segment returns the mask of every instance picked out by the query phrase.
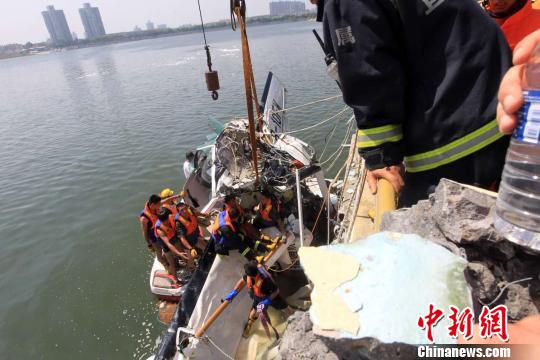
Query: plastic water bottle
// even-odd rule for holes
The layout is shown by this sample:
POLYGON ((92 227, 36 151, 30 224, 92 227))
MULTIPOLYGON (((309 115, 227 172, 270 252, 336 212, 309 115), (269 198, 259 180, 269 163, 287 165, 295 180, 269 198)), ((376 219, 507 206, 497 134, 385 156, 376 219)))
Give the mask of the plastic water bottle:
POLYGON ((533 250, 540 251, 540 45, 535 50, 532 57, 526 66, 523 75, 522 84, 525 103, 518 113, 519 122, 512 139, 507 154, 495 212, 494 225, 500 234, 509 240, 533 250))

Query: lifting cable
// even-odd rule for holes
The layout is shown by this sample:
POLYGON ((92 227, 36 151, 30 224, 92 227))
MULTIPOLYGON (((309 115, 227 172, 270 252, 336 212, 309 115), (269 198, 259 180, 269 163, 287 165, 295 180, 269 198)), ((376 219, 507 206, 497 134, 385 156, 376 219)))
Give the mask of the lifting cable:
POLYGON ((205 28, 200 4, 200 0, 197 0, 200 17, 201 25, 205 47, 204 47, 206 54, 208 70, 209 71, 205 73, 205 77, 208 91, 211 91, 211 95, 213 100, 218 100, 218 95, 217 90, 219 90, 219 80, 217 71, 212 71, 212 63, 210 51, 205 32, 205 28))

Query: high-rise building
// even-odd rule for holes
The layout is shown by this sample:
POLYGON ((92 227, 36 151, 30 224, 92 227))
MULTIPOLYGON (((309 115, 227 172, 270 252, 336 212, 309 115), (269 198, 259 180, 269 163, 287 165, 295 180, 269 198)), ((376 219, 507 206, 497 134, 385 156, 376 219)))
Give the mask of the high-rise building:
POLYGON ((301 1, 272 1, 269 3, 270 9, 270 15, 273 16, 296 15, 303 15, 306 11, 305 3, 301 1))
POLYGON ((72 43, 72 37, 71 32, 67 23, 63 10, 57 10, 52 6, 47 6, 47 10, 42 12, 43 17, 52 42, 55 45, 67 45, 72 43))
POLYGON ((91 7, 89 3, 84 3, 82 8, 79 9, 79 11, 84 28, 85 29, 86 39, 90 39, 103 36, 106 34, 100 13, 99 9, 96 7, 91 7))
POLYGON ((155 28, 155 26, 153 22, 149 20, 146 24, 147 30, 154 30, 155 28))

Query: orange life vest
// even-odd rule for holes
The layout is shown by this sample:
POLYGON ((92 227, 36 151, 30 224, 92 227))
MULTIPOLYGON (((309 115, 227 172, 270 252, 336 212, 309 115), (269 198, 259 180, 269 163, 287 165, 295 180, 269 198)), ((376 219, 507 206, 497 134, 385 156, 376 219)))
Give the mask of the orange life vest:
POLYGON ((270 198, 266 204, 262 200, 259 207, 259 212, 263 220, 269 222, 274 222, 275 220, 271 218, 271 212, 274 206, 276 206, 278 214, 280 211, 280 206, 279 201, 271 199, 270 198))
POLYGON ((187 235, 192 235, 195 231, 199 230, 198 224, 198 220, 189 207, 179 213, 174 217, 175 221, 179 221, 186 229, 187 233, 187 235), (187 212, 187 218, 185 215, 187 212))
POLYGON ((149 210, 148 203, 146 203, 144 209, 140 212, 139 217, 140 219, 145 218, 148 220, 147 228, 146 229, 148 237, 150 241, 149 245, 156 240, 155 233, 155 226, 158 220, 156 214, 152 213, 153 212, 149 210))
POLYGON ((246 283, 248 289, 253 296, 261 298, 271 295, 272 294, 264 294, 261 290, 264 279, 269 279, 271 280, 270 276, 266 273, 267 272, 260 267, 258 269, 258 273, 255 277, 247 276, 246 283))
POLYGON ((217 216, 214 222, 212 229, 212 234, 216 241, 220 242, 221 240, 221 236, 219 233, 219 229, 224 226, 228 226, 231 230, 236 232, 236 229, 231 220, 229 215, 227 211, 221 211, 217 216))
MULTIPOLYGON (((242 207, 238 205, 240 204, 236 204, 235 203, 234 208, 236 208, 238 212, 240 217, 243 216, 244 213, 242 207)), ((234 207, 230 205, 226 203, 225 202, 224 208, 227 213, 234 207)))
POLYGON ((163 203, 162 206, 168 209, 171 213, 174 219, 178 212, 176 206, 173 204, 163 203))
POLYGON ((155 234, 156 238, 160 238, 159 233, 158 235, 158 230, 161 230, 165 235, 168 239, 170 241, 172 241, 176 236, 176 229, 174 219, 172 216, 169 216, 168 221, 168 225, 164 227, 162 221, 158 220, 155 227, 155 234))

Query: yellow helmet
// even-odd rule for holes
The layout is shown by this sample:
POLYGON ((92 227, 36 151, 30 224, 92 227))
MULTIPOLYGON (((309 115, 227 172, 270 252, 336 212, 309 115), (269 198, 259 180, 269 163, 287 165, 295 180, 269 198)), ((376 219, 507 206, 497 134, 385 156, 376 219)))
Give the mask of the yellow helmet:
POLYGON ((163 199, 170 197, 174 195, 174 191, 171 189, 169 188, 165 188, 167 189, 163 189, 160 194, 160 197, 163 199))

